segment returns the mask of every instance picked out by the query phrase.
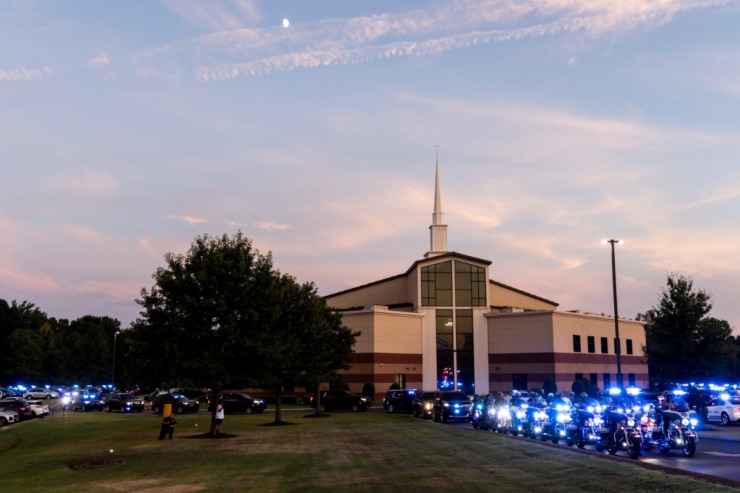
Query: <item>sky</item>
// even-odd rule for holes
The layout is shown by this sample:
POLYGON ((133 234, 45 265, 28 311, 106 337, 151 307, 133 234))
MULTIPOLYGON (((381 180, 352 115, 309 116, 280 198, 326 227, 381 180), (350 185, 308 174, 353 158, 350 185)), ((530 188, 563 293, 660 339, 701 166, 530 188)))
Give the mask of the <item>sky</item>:
POLYGON ((449 250, 492 261, 491 279, 559 303, 559 309, 614 314, 609 238, 625 241, 615 248, 619 316, 631 318, 657 305, 668 275, 684 275, 713 297, 712 316, 728 321, 740 336, 740 227, 740 2, 693 0, 543 0, 319 1, 241 0, 81 1, 8 0, 0 8, 0 299, 32 302, 51 317, 71 319, 89 315, 117 317, 125 328, 140 315, 137 300, 168 252, 185 254, 196 236, 243 233, 263 255, 271 251, 275 267, 302 282, 313 282, 322 296, 402 273, 428 251, 437 156, 449 250))

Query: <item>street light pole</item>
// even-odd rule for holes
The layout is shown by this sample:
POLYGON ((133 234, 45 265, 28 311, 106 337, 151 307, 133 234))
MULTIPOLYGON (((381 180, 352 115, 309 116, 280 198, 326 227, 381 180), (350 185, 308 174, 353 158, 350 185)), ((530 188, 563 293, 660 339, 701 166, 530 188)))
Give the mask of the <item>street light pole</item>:
POLYGON ((614 248, 615 244, 619 244, 623 242, 620 240, 611 239, 606 241, 611 244, 611 253, 613 292, 614 312, 615 334, 615 348, 617 367, 617 385, 621 390, 623 387, 623 379, 621 369, 621 343, 619 335, 619 321, 617 295, 616 273, 615 260, 615 250, 614 248))
POLYGON ((112 376, 111 380, 111 384, 114 388, 115 386, 115 374, 116 352, 116 342, 119 331, 116 331, 114 334, 113 355, 112 376))

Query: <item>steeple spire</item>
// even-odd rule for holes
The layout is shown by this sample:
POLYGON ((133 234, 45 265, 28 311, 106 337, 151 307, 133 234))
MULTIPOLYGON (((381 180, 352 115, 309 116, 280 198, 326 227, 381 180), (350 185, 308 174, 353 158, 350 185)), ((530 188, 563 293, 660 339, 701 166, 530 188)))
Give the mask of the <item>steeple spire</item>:
POLYGON ((443 224, 443 215, 441 201, 441 196, 439 174, 439 166, 438 153, 437 151, 435 167, 435 184, 434 207, 432 224, 430 227, 430 251, 424 256, 428 258, 443 254, 447 252, 447 225, 443 224))

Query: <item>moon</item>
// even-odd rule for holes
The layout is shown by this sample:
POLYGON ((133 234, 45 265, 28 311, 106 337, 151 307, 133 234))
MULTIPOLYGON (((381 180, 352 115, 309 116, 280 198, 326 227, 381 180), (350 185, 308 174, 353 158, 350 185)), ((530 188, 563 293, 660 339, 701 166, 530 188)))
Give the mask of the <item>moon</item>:
POLYGON ((285 17, 282 21, 282 24, 284 28, 288 28, 290 24, 290 21, 286 18, 285 17))

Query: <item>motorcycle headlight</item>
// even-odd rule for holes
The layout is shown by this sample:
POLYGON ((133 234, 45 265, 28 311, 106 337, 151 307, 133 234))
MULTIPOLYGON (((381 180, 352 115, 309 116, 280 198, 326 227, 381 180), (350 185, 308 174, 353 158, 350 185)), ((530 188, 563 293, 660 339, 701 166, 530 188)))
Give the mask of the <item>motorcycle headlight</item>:
POLYGON ((689 424, 689 420, 688 418, 684 418, 681 420, 681 424, 684 426, 687 426, 689 424))
POLYGON ((587 409, 588 412, 593 413, 595 410, 594 406, 588 406, 587 409))
POLYGON ((628 427, 634 427, 635 425, 635 420, 632 418, 631 418, 627 420, 627 423, 628 427))
POLYGON ((537 420, 541 419, 542 417, 541 413, 539 412, 534 412, 533 414, 533 418, 537 420))
POLYGON ((698 424, 698 419, 694 418, 691 418, 690 421, 690 423, 692 427, 696 427, 698 424))
POLYGON ((495 416, 496 412, 497 411, 493 408, 489 408, 488 411, 489 416, 495 416))
POLYGON ((510 415, 510 414, 509 410, 505 409, 501 409, 500 411, 499 409, 499 415, 502 417, 509 417, 510 415))
POLYGON ((563 423, 567 421, 568 419, 568 415, 564 413, 559 413, 557 416, 557 420, 559 423, 563 423))
POLYGON ((525 412, 520 410, 520 411, 517 412, 516 415, 518 419, 522 419, 525 418, 526 414, 525 412))
POLYGON ((645 424, 649 421, 648 420, 647 416, 644 416, 644 415, 640 418, 641 422, 641 423, 645 424))

